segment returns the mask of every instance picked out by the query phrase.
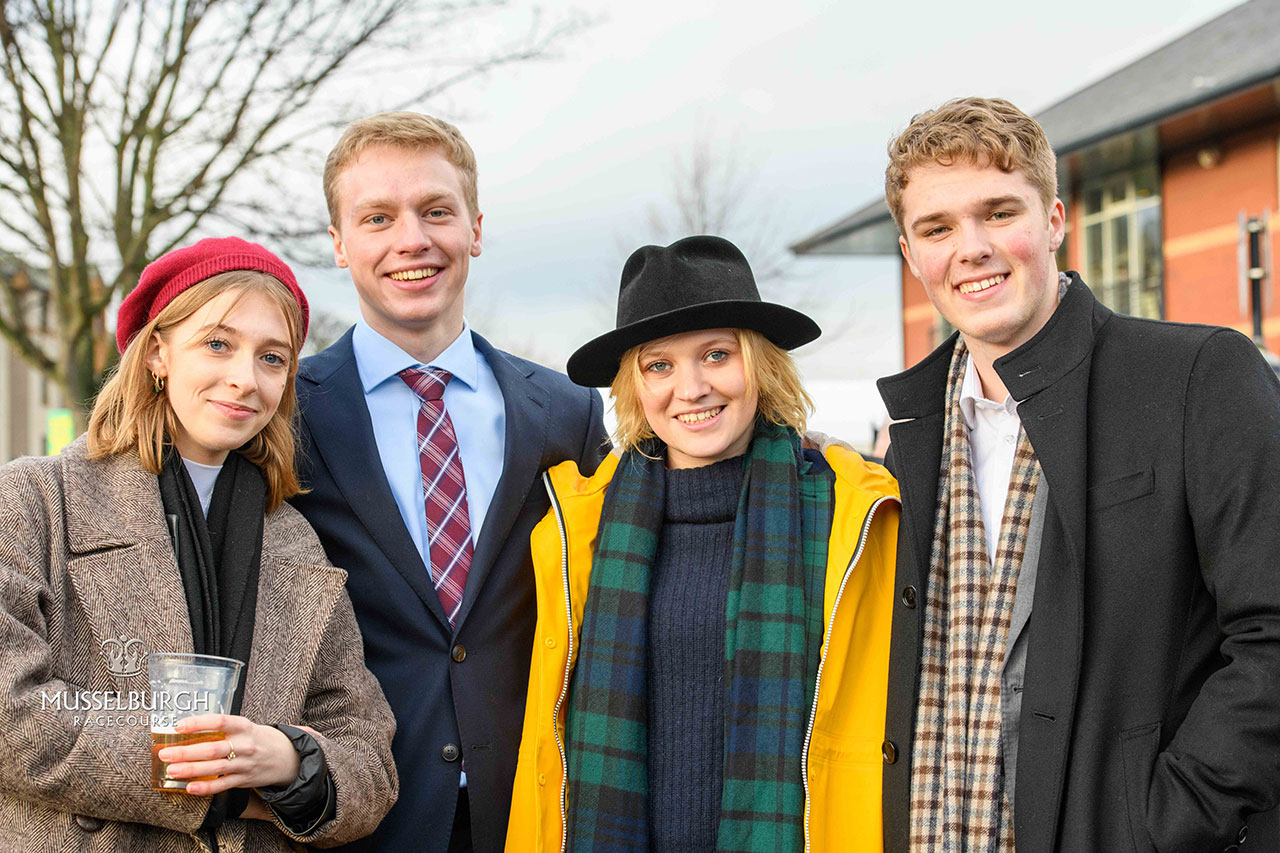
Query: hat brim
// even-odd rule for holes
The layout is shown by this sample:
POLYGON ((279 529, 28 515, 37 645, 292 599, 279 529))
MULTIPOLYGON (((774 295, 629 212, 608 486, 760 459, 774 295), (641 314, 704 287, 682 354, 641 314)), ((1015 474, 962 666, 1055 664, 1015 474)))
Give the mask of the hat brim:
POLYGON ((589 387, 604 387, 613 383, 623 354, 633 346, 683 332, 723 328, 741 328, 755 330, 781 349, 790 350, 815 340, 821 333, 819 326, 807 315, 780 304, 750 300, 722 300, 697 304, 654 315, 602 335, 581 346, 567 361, 567 374, 574 383, 589 387))

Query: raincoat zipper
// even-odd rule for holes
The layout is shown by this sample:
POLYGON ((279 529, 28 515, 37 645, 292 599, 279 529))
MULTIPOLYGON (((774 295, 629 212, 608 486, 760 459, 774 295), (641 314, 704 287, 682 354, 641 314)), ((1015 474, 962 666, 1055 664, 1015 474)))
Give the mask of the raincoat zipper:
POLYGON ((559 753, 562 769, 559 800, 561 821, 561 853, 567 851, 567 810, 566 805, 567 783, 567 761, 565 745, 561 739, 558 728, 559 715, 568 691, 570 678, 574 639, 568 560, 567 536, 563 512, 556 495, 548 472, 544 472, 542 476, 556 520, 561 543, 561 562, 564 599, 566 607, 566 622, 568 626, 568 641, 566 663, 561 691, 556 703, 553 715, 553 731, 559 753))
MULTIPOLYGON (((805 799, 804 825, 805 849, 806 853, 810 852, 810 819, 811 801, 809 785, 808 757, 825 662, 827 656, 824 652, 819 663, 814 687, 811 711, 802 752, 802 777, 805 799)), ((879 506, 886 501, 901 502, 895 498, 887 496, 877 499, 871 506, 864 520, 856 549, 844 573, 832 610, 831 616, 826 628, 825 638, 831 637, 837 611, 848 581, 864 550, 872 521, 879 506)))

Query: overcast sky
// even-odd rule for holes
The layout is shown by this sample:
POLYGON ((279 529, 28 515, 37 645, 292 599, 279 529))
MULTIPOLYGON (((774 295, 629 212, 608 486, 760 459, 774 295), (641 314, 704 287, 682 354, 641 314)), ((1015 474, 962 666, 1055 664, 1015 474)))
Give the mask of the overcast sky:
MULTIPOLYGON (((789 3, 706 0, 586 1, 575 4, 597 19, 593 27, 564 44, 555 60, 505 69, 429 108, 458 123, 478 155, 485 252, 471 264, 468 313, 476 328, 496 344, 528 351, 557 368, 577 345, 611 327, 618 277, 627 252, 654 239, 649 211, 668 217, 672 162, 700 134, 740 165, 751 209, 750 234, 726 235, 765 249, 786 246, 880 195, 887 140, 917 112, 959 95, 1003 96, 1034 113, 1230 8, 1235 1, 1074 0, 1071 4, 956 2, 867 3, 794 0, 789 3)), ((801 261, 787 301, 813 313, 835 335, 799 356, 807 378, 824 386, 841 378, 867 380, 902 368, 897 263, 889 259, 801 261)), ((317 306, 354 320, 358 308, 343 276, 312 270, 307 287, 317 306)))

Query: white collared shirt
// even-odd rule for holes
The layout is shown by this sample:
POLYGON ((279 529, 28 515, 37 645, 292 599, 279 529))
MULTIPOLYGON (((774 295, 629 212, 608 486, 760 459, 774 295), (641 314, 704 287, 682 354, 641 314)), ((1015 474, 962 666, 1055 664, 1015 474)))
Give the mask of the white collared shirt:
POLYGON ((971 356, 966 358, 965 374, 961 391, 960 407, 965 423, 978 493, 989 559, 994 563, 1017 445, 1020 422, 1017 412, 1017 404, 1007 393, 1003 403, 990 400, 983 395, 979 378, 971 356))
MULTIPOLYGON (((506 423, 504 397, 490 366, 475 346, 471 331, 465 320, 461 334, 426 366, 374 330, 362 319, 357 322, 353 335, 353 348, 384 472, 402 518, 426 566, 430 567, 429 540, 425 515, 425 496, 418 453, 417 418, 422 401, 398 375, 402 369, 433 367, 449 371, 453 375, 443 394, 444 405, 454 427, 464 474, 472 541, 477 541, 503 469, 506 423)), ((465 770, 460 775, 460 788, 468 785, 465 770)))
POLYGON ((426 566, 430 566, 429 546, 424 507, 424 491, 417 447, 417 416, 422 402, 397 373, 411 367, 435 367, 449 371, 453 377, 444 390, 443 401, 455 429, 464 474, 472 541, 477 541, 502 472, 505 447, 505 402, 491 367, 475 347, 469 325, 442 353, 425 366, 360 320, 354 328, 353 348, 384 472, 402 518, 426 566))

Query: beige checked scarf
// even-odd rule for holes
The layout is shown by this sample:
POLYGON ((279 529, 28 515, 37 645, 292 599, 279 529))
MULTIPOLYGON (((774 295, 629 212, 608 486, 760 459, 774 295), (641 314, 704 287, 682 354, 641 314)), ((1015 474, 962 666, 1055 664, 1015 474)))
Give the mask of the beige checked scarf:
POLYGON ((1013 829, 1004 789, 1001 750, 1000 677, 1014 599, 1040 469, 1026 434, 1020 430, 995 560, 989 560, 979 499, 960 402, 967 352, 962 339, 957 341, 950 367, 938 507, 925 606, 921 680, 911 784, 911 850, 932 853, 1014 853, 1013 829))

